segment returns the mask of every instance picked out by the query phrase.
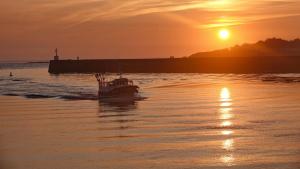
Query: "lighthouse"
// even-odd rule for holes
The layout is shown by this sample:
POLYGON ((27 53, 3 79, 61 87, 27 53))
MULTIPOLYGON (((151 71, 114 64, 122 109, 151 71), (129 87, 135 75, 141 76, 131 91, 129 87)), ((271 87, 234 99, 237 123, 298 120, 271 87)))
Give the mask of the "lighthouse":
POLYGON ((57 60, 55 61, 59 60, 58 51, 57 47, 55 50, 55 53, 54 60, 57 60))

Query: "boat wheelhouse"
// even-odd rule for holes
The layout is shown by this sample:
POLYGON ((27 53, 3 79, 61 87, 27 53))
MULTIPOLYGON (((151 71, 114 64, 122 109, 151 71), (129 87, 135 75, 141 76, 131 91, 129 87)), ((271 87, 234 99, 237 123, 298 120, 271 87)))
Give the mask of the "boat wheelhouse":
POLYGON ((130 97, 134 96, 138 93, 138 89, 139 87, 133 84, 133 81, 126 78, 120 77, 111 81, 106 81, 106 80, 103 74, 96 74, 95 76, 98 82, 99 86, 98 94, 99 98, 116 97, 130 97))

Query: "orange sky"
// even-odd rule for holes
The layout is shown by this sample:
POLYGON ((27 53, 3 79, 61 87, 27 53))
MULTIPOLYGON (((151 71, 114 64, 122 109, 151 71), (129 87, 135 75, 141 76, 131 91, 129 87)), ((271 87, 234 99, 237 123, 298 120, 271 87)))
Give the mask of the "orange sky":
POLYGON ((247 42, 253 42, 272 37, 278 37, 289 39, 300 38, 300 0, 294 0, 39 0, 28 0, 24 1, 14 0, 0 0, 0 61, 7 60, 48 60, 52 58, 54 52, 54 48, 59 47, 61 58, 74 58, 78 55, 82 58, 133 58, 166 57, 173 55, 177 57, 186 56, 196 52, 217 49, 247 42), (230 30, 231 38, 224 42, 218 38, 217 33, 220 28, 226 28, 230 30))

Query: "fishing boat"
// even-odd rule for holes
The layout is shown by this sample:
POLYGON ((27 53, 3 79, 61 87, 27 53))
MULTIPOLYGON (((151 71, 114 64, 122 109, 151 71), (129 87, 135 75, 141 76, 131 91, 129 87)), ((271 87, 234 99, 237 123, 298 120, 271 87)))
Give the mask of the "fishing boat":
POLYGON ((96 74, 95 75, 99 85, 98 95, 99 99, 109 99, 114 98, 112 99, 118 98, 116 99, 122 98, 129 99, 134 97, 138 94, 139 90, 138 92, 139 87, 138 86, 133 84, 133 81, 126 78, 123 78, 121 74, 120 77, 111 81, 106 81, 104 74, 98 74, 100 73, 96 74))

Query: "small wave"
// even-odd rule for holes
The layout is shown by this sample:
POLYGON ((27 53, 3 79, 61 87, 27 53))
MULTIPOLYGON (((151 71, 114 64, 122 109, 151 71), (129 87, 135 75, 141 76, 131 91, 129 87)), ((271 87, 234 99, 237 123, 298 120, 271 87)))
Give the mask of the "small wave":
POLYGON ((300 133, 290 133, 286 134, 275 134, 274 137, 289 137, 300 136, 300 133))
POLYGON ((4 93, 1 95, 8 96, 18 96, 27 98, 32 99, 41 99, 54 98, 58 98, 66 100, 98 100, 98 97, 95 95, 80 95, 76 96, 70 95, 53 95, 37 94, 24 94, 20 93, 22 94, 12 93, 4 93))
MULTIPOLYGON (((153 135, 143 135, 137 134, 139 135, 135 134, 137 135, 121 135, 105 136, 99 137, 99 139, 116 139, 116 138, 120 139, 124 139, 137 138, 150 137, 153 135)), ((121 127, 115 128, 119 130, 120 129, 127 129, 132 128, 127 126, 125 127, 121 127)))
POLYGON ((261 80, 265 82, 269 82, 282 83, 299 83, 300 81, 300 77, 289 77, 273 76, 268 76, 266 77, 262 77, 261 80))
POLYGON ((120 123, 127 123, 136 122, 140 120, 126 119, 118 119, 116 120, 112 120, 109 122, 120 123))
POLYGON ((20 82, 25 80, 23 79, 12 79, 12 81, 16 82, 20 82))
POLYGON ((76 96, 72 95, 66 95, 62 96, 59 96, 59 98, 67 100, 98 100, 98 99, 97 95, 80 95, 76 96))
POLYGON ((202 126, 194 128, 197 129, 214 130, 227 129, 233 130, 237 130, 248 129, 251 127, 247 126, 242 126, 236 125, 234 126, 202 126))
POLYGON ((25 94, 24 96, 27 98, 35 99, 44 98, 53 98, 53 96, 38 94, 25 94))
POLYGON ((105 114, 97 116, 100 118, 104 118, 117 117, 125 117, 130 116, 134 116, 137 114, 110 114, 106 115, 105 114))
POLYGON ((184 83, 181 83, 177 84, 170 84, 157 86, 151 87, 154 88, 164 88, 177 87, 181 87, 187 85, 184 83))
POLYGON ((7 96, 20 96, 18 94, 10 93, 5 93, 2 95, 7 96))
POLYGON ((259 124, 267 124, 276 123, 276 121, 266 120, 252 120, 254 121, 249 121, 250 123, 259 124))
POLYGON ((235 126, 211 126, 207 125, 209 126, 205 126, 191 127, 185 127, 181 129, 178 130, 183 131, 195 131, 210 130, 244 130, 251 129, 251 126, 246 125, 244 126, 237 125, 235 126))
POLYGON ((9 77, 2 77, 1 76, 0 81, 15 82, 25 82, 30 80, 31 79, 21 78, 17 78, 11 77, 13 78, 9 77))

